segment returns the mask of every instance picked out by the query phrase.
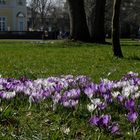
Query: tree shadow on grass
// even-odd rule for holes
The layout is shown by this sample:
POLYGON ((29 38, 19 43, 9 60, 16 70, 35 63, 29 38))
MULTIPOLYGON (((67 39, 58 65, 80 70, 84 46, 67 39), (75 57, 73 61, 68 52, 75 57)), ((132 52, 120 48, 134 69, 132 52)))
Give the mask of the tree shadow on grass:
POLYGON ((140 56, 134 55, 129 57, 128 56, 128 60, 133 60, 140 61, 140 56))
POLYGON ((133 47, 137 46, 140 46, 140 44, 121 44, 121 46, 135 46, 133 47))

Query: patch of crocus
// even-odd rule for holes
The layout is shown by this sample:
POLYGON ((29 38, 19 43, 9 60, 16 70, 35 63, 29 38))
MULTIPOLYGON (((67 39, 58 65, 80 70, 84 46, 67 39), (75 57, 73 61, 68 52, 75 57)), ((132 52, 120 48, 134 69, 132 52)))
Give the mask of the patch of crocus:
MULTIPOLYGON (((114 107, 115 114, 118 113, 113 105, 119 105, 119 108, 124 107, 127 109, 122 111, 121 108, 119 112, 123 115, 124 111, 130 112, 126 116, 128 121, 135 125, 138 118, 138 113, 136 110, 140 109, 138 103, 140 95, 140 79, 137 74, 131 72, 125 76, 121 79, 117 81, 111 81, 107 79, 101 80, 99 84, 95 84, 90 80, 92 79, 85 76, 77 76, 77 77, 70 75, 63 76, 57 77, 42 78, 34 80, 31 80, 26 78, 22 78, 19 80, 12 78, 0 78, 0 100, 8 100, 21 95, 28 97, 30 105, 29 108, 30 108, 32 103, 40 102, 45 100, 49 98, 53 102, 52 106, 55 111, 58 105, 62 105, 63 107, 72 108, 78 107, 79 101, 80 101, 80 108, 82 104, 81 102, 84 101, 83 97, 85 98, 85 101, 90 101, 87 103, 87 107, 88 111, 92 113, 96 108, 95 114, 106 113, 110 111, 114 107), (87 96, 82 96, 83 92, 87 96), (81 101, 80 99, 82 97, 81 101)), ((95 115, 89 120, 90 124, 98 127, 104 129, 104 130, 113 134, 119 134, 119 124, 111 122, 111 115, 105 115, 97 116, 95 115)))
POLYGON ((128 113, 127 118, 131 123, 135 123, 138 117, 138 113, 134 111, 132 111, 128 113))

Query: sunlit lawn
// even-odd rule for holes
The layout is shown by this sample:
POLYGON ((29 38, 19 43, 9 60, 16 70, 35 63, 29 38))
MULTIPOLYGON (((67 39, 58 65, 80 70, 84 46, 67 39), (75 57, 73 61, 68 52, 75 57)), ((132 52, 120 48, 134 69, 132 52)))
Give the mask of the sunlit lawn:
MULTIPOLYGON (((95 82, 99 82, 101 78, 107 78, 115 80, 121 78, 125 74, 130 71, 137 72, 140 74, 140 42, 131 40, 122 40, 121 44, 124 56, 124 59, 113 58, 113 55, 111 45, 87 44, 81 43, 77 43, 66 41, 44 41, 46 42, 38 41, 8 41, 0 40, 0 74, 4 77, 10 77, 19 78, 25 76, 30 79, 43 78, 51 76, 56 76, 72 74, 73 75, 85 75, 91 77, 95 82)), ((29 105, 28 101, 20 102, 20 99, 14 99, 14 101, 2 102, 0 107, 8 106, 8 110, 5 115, 0 115, 1 119, 6 119, 9 121, 1 122, 0 125, 0 139, 7 139, 34 140, 41 140, 72 139, 85 139, 89 140, 95 139, 96 133, 94 129, 89 125, 88 120, 90 114, 87 112, 74 111, 70 109, 61 108, 56 111, 52 111, 51 107, 48 107, 46 103, 42 103, 39 105, 34 104, 31 109, 28 109, 29 105), (63 133, 63 128, 70 127, 70 133, 67 135, 63 133)), ((104 134, 103 139, 112 139, 108 137, 109 136, 104 134)))
POLYGON ((14 77, 18 78, 22 76, 26 76, 29 78, 36 78, 43 77, 64 75, 68 74, 79 75, 86 75, 92 77, 96 82, 101 78, 107 77, 108 73, 111 73, 109 77, 115 79, 119 78, 125 73, 129 71, 140 72, 140 42, 136 41, 124 40, 122 42, 122 48, 124 55, 124 59, 118 59, 113 57, 111 45, 86 44, 79 43, 75 43, 59 41, 48 41, 44 44, 38 42, 28 41, 0 41, 0 73, 5 77, 14 77))

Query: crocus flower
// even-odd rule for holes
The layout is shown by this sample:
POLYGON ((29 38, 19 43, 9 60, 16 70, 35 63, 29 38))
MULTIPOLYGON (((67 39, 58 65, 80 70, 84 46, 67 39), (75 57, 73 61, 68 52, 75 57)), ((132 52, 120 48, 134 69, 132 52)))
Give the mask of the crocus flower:
POLYGON ((54 103, 58 103, 61 99, 61 94, 57 92, 56 92, 54 96, 52 98, 54 103))
POLYGON ((122 94, 118 91, 111 93, 114 98, 117 98, 118 96, 118 95, 122 94))
POLYGON ((112 96, 110 92, 105 92, 107 93, 102 93, 102 95, 105 101, 109 103, 113 102, 112 101, 112 96))
POLYGON ((138 117, 138 113, 133 111, 132 111, 128 113, 127 118, 131 123, 135 123, 138 117))
POLYGON ((88 111, 92 113, 97 107, 97 105, 92 104, 88 104, 87 107, 88 111))
POLYGON ((99 110, 103 110, 107 108, 107 104, 105 103, 100 103, 102 104, 98 104, 98 108, 99 110))
POLYGON ((104 84, 100 84, 102 85, 99 85, 99 90, 101 93, 105 93, 107 90, 104 84))
POLYGON ((135 101, 132 99, 128 99, 125 103, 125 108, 129 110, 134 110, 135 106, 135 101))
POLYGON ((107 128, 107 127, 109 124, 111 120, 111 116, 109 115, 104 115, 102 116, 98 117, 100 116, 95 116, 91 117, 91 119, 89 121, 91 125, 97 126, 105 128, 107 128))
POLYGON ((118 95, 117 98, 117 99, 121 104, 124 100, 124 97, 122 95, 118 95))
POLYGON ((16 96, 16 92, 14 91, 10 92, 3 92, 2 97, 4 99, 10 99, 15 97, 16 96))
POLYGON ((78 100, 74 100, 70 99, 71 100, 66 100, 62 102, 62 104, 64 107, 73 108, 71 107, 76 107, 78 105, 79 101, 78 100))
POLYGON ((111 134, 116 135, 120 133, 120 131, 118 123, 114 123, 116 122, 112 123, 113 124, 109 127, 111 134))
POLYGON ((108 126, 111 120, 111 116, 109 115, 105 115, 101 117, 99 122, 101 126, 106 127, 108 126))
POLYGON ((91 125, 96 126, 100 125, 99 124, 100 117, 96 116, 92 116, 94 117, 91 117, 89 121, 91 125))
POLYGON ((4 98, 4 93, 2 92, 0 92, 0 98, 4 99, 2 98, 4 98))
POLYGON ((94 89, 90 87, 86 87, 88 88, 85 88, 84 93, 91 99, 92 98, 94 93, 94 89))
POLYGON ((101 103, 102 103, 100 98, 93 98, 95 99, 91 99, 91 102, 96 105, 100 104, 101 103))

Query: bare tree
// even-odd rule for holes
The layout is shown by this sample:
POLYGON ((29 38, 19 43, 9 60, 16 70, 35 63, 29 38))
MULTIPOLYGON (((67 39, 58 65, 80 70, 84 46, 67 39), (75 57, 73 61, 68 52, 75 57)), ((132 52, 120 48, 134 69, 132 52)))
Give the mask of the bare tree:
POLYGON ((53 7, 53 3, 52 0, 30 0, 29 5, 30 11, 31 11, 30 15, 31 13, 32 24, 33 30, 38 22, 39 24, 40 22, 40 26, 42 29, 43 31, 46 27, 46 21, 47 17, 50 13, 50 12, 54 6, 53 7))
POLYGON ((38 0, 30 0, 28 4, 28 6, 29 10, 28 10, 30 17, 30 24, 32 25, 30 25, 32 29, 35 29, 37 26, 37 22, 38 8, 38 0))
POLYGON ((40 15, 41 19, 41 25, 43 30, 44 30, 46 25, 45 24, 45 23, 47 16, 52 8, 53 8, 53 5, 52 0, 38 0, 38 11, 40 15))

